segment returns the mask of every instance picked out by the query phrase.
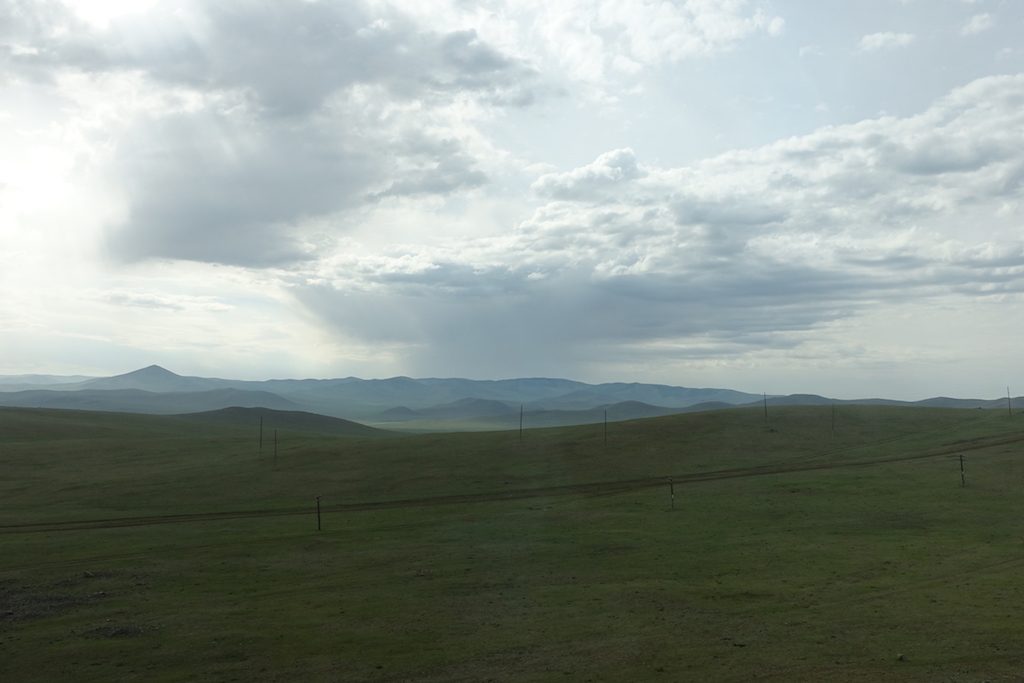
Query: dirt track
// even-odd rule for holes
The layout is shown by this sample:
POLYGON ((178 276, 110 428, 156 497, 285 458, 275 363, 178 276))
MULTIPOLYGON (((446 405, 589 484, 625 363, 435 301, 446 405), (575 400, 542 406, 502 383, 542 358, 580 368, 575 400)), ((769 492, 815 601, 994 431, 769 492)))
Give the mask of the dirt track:
MULTIPOLYGON (((757 466, 694 473, 653 476, 641 478, 567 485, 390 500, 327 505, 320 507, 323 514, 441 505, 481 503, 558 496, 618 493, 665 485, 670 478, 675 484, 682 484, 797 472, 868 466, 940 457, 1024 441, 1024 433, 1008 436, 976 439, 905 455, 841 462, 780 462, 757 466)), ((35 533, 128 527, 265 517, 273 517, 314 514, 311 506, 299 507, 97 519, 56 521, 5 525, 0 525, 0 534, 35 533)))

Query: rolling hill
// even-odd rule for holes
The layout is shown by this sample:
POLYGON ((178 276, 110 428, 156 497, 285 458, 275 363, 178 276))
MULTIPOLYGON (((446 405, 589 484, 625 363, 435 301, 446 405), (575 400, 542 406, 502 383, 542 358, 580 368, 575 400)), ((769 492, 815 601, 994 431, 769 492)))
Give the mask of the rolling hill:
POLYGON ((593 426, 475 434, 433 434, 391 439, 325 438, 325 417, 230 409, 195 417, 0 408, 0 632, 9 646, 0 661, 2 680, 244 680, 248 681, 647 680, 908 681, 1019 679, 1021 528, 1018 519, 1024 424, 994 411, 850 405, 834 430, 828 406, 772 407, 770 429, 757 408, 723 410, 617 423, 607 435, 593 426), (257 415, 296 426, 275 458, 256 448, 252 426, 257 415), (958 454, 967 453, 967 486, 960 479, 958 454))
POLYGON ((273 430, 340 436, 378 437, 395 435, 390 432, 347 420, 300 411, 285 411, 262 408, 229 407, 211 411, 176 415, 180 420, 215 425, 253 428, 262 421, 264 433, 269 437, 273 430))

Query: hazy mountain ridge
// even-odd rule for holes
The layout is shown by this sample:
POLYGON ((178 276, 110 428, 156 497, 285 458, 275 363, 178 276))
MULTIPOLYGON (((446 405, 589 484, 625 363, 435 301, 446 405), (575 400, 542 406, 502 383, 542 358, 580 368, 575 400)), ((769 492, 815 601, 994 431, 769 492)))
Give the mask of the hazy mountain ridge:
POLYGON ((152 414, 174 414, 215 410, 231 406, 268 408, 278 410, 297 410, 301 407, 285 398, 270 392, 248 391, 233 389, 219 389, 202 392, 155 392, 136 389, 118 389, 100 390, 85 389, 76 391, 32 390, 0 393, 0 405, 10 407, 47 408, 152 414))
POLYGON ((55 385, 66 385, 72 383, 79 383, 95 378, 86 376, 69 376, 34 374, 25 374, 21 375, 10 375, 0 376, 0 392, 21 391, 33 388, 46 387, 51 387, 55 385))
MULTIPOLYGON (((433 411, 436 417, 469 417, 497 414, 505 403, 510 411, 522 405, 528 410, 584 410, 625 401, 638 401, 655 405, 661 401, 669 407, 681 407, 716 400, 734 404, 757 399, 756 395, 722 389, 696 389, 645 384, 612 383, 596 385, 559 378, 521 378, 497 380, 474 380, 459 378, 430 378, 418 379, 402 376, 384 379, 339 378, 335 379, 280 379, 253 381, 180 376, 155 364, 126 374, 75 382, 47 384, 46 390, 63 392, 137 390, 155 393, 202 393, 226 389, 267 392, 291 402, 292 407, 337 417, 359 419, 374 418, 386 411, 401 407, 414 411, 433 411)), ((81 397, 51 398, 53 402, 73 404, 83 401, 81 397)), ((23 405, 13 399, 0 397, 0 404, 23 405)), ((203 408, 227 407, 206 401, 203 408)), ((264 401, 264 407, 283 408, 264 401)))
POLYGON ((87 390, 111 390, 132 389, 158 393, 201 392, 217 389, 233 388, 230 382, 218 379, 181 376, 156 365, 150 366, 125 374, 109 377, 92 379, 81 383, 81 388, 87 390))
MULTIPOLYGON (((881 398, 849 399, 833 399, 813 394, 794 394, 785 396, 770 396, 765 400, 769 406, 775 406, 852 405, 867 405, 969 409, 1007 409, 1007 398, 989 399, 936 397, 915 401, 905 401, 881 398)), ((1015 411, 1024 407, 1024 397, 1017 396, 1010 399, 1015 411)), ((747 406, 759 405, 759 400, 742 405, 747 406)))
POLYGON ((715 401, 735 405, 758 399, 756 395, 727 389, 707 388, 690 388, 662 385, 635 383, 605 383, 575 390, 566 394, 530 403, 530 407, 553 409, 587 409, 596 405, 630 401, 671 408, 685 408, 699 403, 715 401))
MULTIPOLYGON (((0 406, 77 409, 158 414, 195 413, 237 407, 298 411, 378 424, 414 423, 445 428, 518 428, 520 409, 524 412, 524 424, 534 427, 602 422, 607 411, 609 421, 756 405, 832 405, 859 404, 962 408, 1006 409, 1006 399, 967 399, 936 397, 913 402, 879 398, 836 400, 813 394, 766 397, 724 388, 695 388, 643 383, 614 383, 592 384, 557 378, 525 378, 494 380, 473 380, 461 378, 413 378, 402 376, 383 379, 340 378, 328 379, 276 379, 259 381, 181 376, 157 365, 110 377, 87 378, 44 375, 0 376, 0 406)), ((1024 405, 1024 399, 1014 398, 1014 405, 1024 405)))

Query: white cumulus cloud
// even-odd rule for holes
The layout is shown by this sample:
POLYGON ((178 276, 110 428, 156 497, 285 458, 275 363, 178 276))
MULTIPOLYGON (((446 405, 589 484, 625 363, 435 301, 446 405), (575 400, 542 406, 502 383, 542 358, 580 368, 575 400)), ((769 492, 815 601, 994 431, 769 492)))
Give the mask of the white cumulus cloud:
POLYGON ((634 151, 628 147, 604 153, 591 163, 564 173, 552 173, 543 175, 533 184, 532 189, 540 195, 560 199, 590 199, 610 188, 644 176, 646 172, 638 165, 634 151))
POLYGON ((961 33, 968 36, 972 35, 976 35, 991 29, 994 25, 994 21, 991 15, 987 13, 973 15, 961 29, 961 33))
POLYGON ((915 36, 910 33, 878 32, 862 36, 859 43, 859 49, 864 52, 871 52, 908 46, 914 42, 915 36))

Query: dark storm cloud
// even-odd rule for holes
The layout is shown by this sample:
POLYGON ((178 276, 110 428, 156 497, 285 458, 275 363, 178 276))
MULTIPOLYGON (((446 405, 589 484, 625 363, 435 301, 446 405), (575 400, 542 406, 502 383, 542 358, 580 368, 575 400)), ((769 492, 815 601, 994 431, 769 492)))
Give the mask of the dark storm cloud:
POLYGON ((940 296, 988 296, 1024 291, 1024 267, 1008 270, 1024 258, 955 256, 944 263, 928 258, 854 259, 818 265, 767 257, 750 248, 725 261, 715 258, 716 245, 679 246, 676 259, 682 265, 674 272, 601 273, 597 264, 565 254, 549 263, 542 277, 531 277, 541 271, 527 245, 521 243, 515 251, 523 266, 474 267, 442 261, 412 272, 383 271, 358 276, 359 286, 339 284, 295 287, 296 300, 341 334, 372 345, 396 345, 413 371, 459 367, 483 374, 488 368, 557 369, 570 373, 584 371, 588 362, 631 354, 701 357, 700 348, 680 351, 680 340, 706 340, 708 355, 791 349, 810 331, 875 308, 880 300, 892 305, 940 296), (682 256, 689 250, 692 262, 682 256))
POLYGON ((980 206, 990 209, 1024 200, 1019 186, 1007 181, 1019 173, 1024 145, 1024 116, 1004 91, 1024 91, 1024 78, 1010 77, 956 91, 919 117, 882 119, 827 129, 762 148, 722 155, 687 169, 642 168, 629 150, 614 150, 575 170, 543 175, 533 191, 554 201, 543 205, 510 236, 470 242, 451 249, 396 254, 327 271, 317 285, 292 288, 298 301, 344 335, 374 344, 396 344, 415 369, 461 367, 484 373, 497 363, 506 368, 561 368, 564 373, 580 372, 591 359, 617 358, 623 353, 674 358, 792 348, 824 326, 885 306, 1024 293, 1024 244, 1006 221, 986 212, 980 225, 969 218, 980 206))
POLYGON ((131 200, 130 213, 124 225, 112 235, 111 246, 120 257, 133 260, 151 256, 254 266, 281 264, 311 256, 295 236, 293 221, 350 206, 376 170, 375 161, 357 144, 330 127, 311 123, 300 126, 281 120, 248 126, 227 114, 204 112, 161 116, 142 121, 122 135, 115 171, 131 200))
POLYGON ((347 274, 355 279, 351 284, 300 286, 292 290, 302 303, 336 327, 369 342, 411 344, 410 354, 425 367, 459 358, 484 358, 484 348, 522 358, 544 353, 571 367, 582 347, 593 349, 702 335, 739 344, 771 334, 770 346, 788 347, 793 341, 780 333, 803 330, 850 314, 873 298, 898 292, 905 282, 865 281, 861 273, 772 259, 745 248, 726 262, 713 256, 723 251, 714 234, 701 233, 699 240, 680 241, 665 230, 653 226, 645 235, 629 237, 633 252, 617 250, 621 231, 631 231, 629 216, 622 216, 617 222, 579 227, 580 237, 555 248, 542 228, 505 247, 503 264, 498 254, 480 255, 491 266, 439 259, 411 268, 385 264, 347 274), (634 267, 646 260, 667 265, 646 269, 634 267))
POLYGON ((644 274, 595 278, 587 268, 564 267, 544 279, 530 280, 527 273, 503 269, 463 271, 457 288, 438 287, 439 273, 403 277, 400 285, 349 293, 325 285, 295 290, 301 303, 343 333, 376 344, 399 344, 414 369, 461 366, 480 371, 499 362, 504 367, 559 367, 569 373, 616 348, 655 341, 699 336, 738 346, 759 345, 763 348, 788 348, 795 342, 783 333, 804 330, 826 321, 847 315, 859 302, 837 303, 852 282, 835 274, 775 264, 774 269, 754 270, 742 267, 684 275, 644 274), (794 283, 821 288, 816 296, 794 283))

